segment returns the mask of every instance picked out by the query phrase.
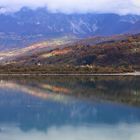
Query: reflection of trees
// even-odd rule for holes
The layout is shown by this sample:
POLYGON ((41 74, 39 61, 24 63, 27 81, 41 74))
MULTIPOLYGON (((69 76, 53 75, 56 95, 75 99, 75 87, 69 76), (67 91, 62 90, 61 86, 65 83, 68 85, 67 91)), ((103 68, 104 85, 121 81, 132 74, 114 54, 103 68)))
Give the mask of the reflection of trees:
POLYGON ((7 87, 6 86, 10 88, 15 88, 20 90, 31 95, 45 99, 52 99, 64 101, 63 97, 64 98, 72 96, 79 98, 82 98, 90 100, 103 100, 116 102, 120 102, 128 104, 139 105, 140 103, 140 77, 126 76, 95 76, 81 76, 83 77, 75 76, 53 76, 41 77, 41 76, 37 78, 35 77, 16 77, 18 78, 13 77, 12 80, 8 77, 4 79, 5 78, 2 79, 6 80, 4 84, 1 83, 1 87, 5 85, 5 89, 7 87))
POLYGON ((1 80, 0 84, 0 88, 5 89, 13 90, 17 90, 28 94, 32 96, 34 96, 42 99, 53 100, 60 101, 62 102, 66 100, 66 96, 64 96, 61 94, 58 93, 63 93, 68 94, 70 91, 68 89, 60 87, 53 86, 46 84, 39 84, 38 87, 31 85, 24 85, 20 83, 12 81, 5 81, 1 80), (43 88, 40 88, 41 87, 43 88))

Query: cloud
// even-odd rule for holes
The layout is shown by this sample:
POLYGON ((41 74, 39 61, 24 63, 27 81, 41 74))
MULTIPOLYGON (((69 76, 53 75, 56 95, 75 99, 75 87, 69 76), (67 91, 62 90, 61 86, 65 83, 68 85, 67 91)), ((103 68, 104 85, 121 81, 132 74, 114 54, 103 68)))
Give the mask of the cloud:
POLYGON ((34 9, 40 7, 46 7, 52 12, 57 12, 57 11, 65 13, 88 13, 86 12, 93 13, 109 13, 128 14, 136 14, 140 15, 140 0, 101 0, 9 0, 0 0, 0 6, 3 7, 5 7, 0 9, 1 12, 10 11, 16 11, 20 9, 22 7, 29 7, 34 9))

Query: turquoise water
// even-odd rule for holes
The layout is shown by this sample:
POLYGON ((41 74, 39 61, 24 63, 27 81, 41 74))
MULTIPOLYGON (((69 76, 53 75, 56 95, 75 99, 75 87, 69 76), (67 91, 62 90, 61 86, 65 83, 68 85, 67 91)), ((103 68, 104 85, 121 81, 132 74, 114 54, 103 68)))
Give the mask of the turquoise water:
POLYGON ((49 77, 11 77, 13 78, 2 77, 0 81, 0 140, 39 140, 95 140, 139 140, 140 138, 140 77, 71 77, 59 77, 51 76, 49 77))

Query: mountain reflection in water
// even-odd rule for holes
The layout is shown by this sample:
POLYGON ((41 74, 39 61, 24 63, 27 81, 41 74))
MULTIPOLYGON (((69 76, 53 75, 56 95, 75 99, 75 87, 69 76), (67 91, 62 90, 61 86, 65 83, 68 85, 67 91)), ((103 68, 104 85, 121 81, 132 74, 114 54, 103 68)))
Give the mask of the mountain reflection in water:
POLYGON ((62 140, 64 139, 69 140, 93 140, 93 138, 97 140, 139 140, 140 136, 139 132, 140 130, 140 77, 122 77, 117 76, 113 77, 109 76, 99 76, 95 77, 91 76, 81 77, 61 76, 50 76, 46 77, 1 77, 0 84, 0 140, 28 140, 32 139, 37 140, 37 139, 46 140, 44 139, 53 140, 59 139, 62 140))

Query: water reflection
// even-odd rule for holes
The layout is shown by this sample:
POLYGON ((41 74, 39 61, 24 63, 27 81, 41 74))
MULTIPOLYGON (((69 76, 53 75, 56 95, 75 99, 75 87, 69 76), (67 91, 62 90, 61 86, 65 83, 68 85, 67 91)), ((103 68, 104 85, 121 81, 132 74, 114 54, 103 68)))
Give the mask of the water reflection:
POLYGON ((48 100, 49 99, 56 100, 54 99, 59 100, 60 98, 60 100, 64 98, 65 97, 58 94, 55 93, 59 92, 64 93, 69 93, 69 90, 61 87, 57 87, 45 84, 38 85, 36 88, 36 86, 32 86, 31 84, 31 86, 27 84, 28 85, 23 85, 21 82, 20 84, 13 81, 1 81, 0 86, 1 89, 6 89, 19 91, 19 93, 21 92, 25 92, 23 93, 28 94, 32 96, 39 97, 39 98, 48 100), (43 89, 46 88, 46 91, 43 89), (43 88, 39 88, 39 86, 41 87, 43 88))
POLYGON ((0 140, 17 140, 19 139, 24 140, 37 139, 46 140, 44 139, 53 140, 59 139, 62 140, 64 139, 69 140, 93 140, 93 138, 97 140, 139 140, 140 136, 139 134, 140 126, 140 77, 106 77, 59 77, 52 76, 48 77, 1 77, 0 86, 0 140))

